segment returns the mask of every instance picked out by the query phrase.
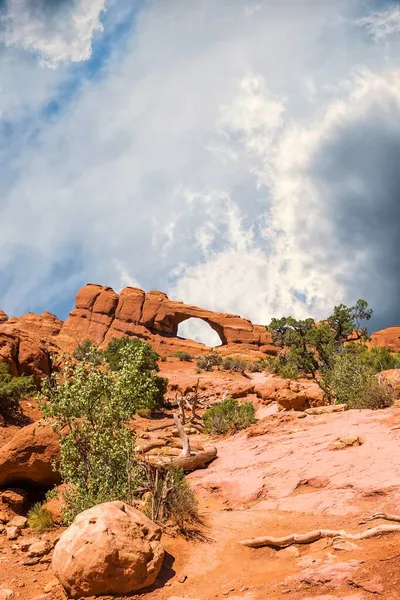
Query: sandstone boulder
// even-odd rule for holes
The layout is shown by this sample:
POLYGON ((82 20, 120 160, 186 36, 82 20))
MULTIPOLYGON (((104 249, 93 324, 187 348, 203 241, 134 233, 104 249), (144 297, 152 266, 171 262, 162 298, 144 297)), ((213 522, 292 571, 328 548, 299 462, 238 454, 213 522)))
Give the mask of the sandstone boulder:
POLYGON ((152 585, 160 570, 165 552, 160 542, 161 528, 148 519, 144 514, 122 502, 116 501, 95 506, 78 515, 73 523, 62 535, 55 548, 52 561, 53 570, 70 598, 105 595, 124 595, 152 585))
POLYGON ((380 380, 388 384, 390 384, 395 391, 400 392, 400 369, 391 369, 384 371, 380 372, 377 376, 380 380))
POLYGON ((50 373, 50 353, 47 345, 36 337, 17 329, 8 321, 0 324, 0 361, 7 363, 13 376, 22 375, 33 375, 38 382, 41 377, 50 373))
POLYGON ((285 388, 278 391, 276 397, 278 403, 283 409, 288 410, 304 411, 304 410, 315 407, 322 406, 326 403, 323 392, 319 386, 315 383, 303 384, 295 382, 291 382, 289 388, 285 388))
POLYGON ((0 487, 9 486, 16 484, 34 484, 43 488, 47 488, 60 483, 60 477, 53 467, 53 462, 59 458, 60 449, 57 436, 49 425, 38 422, 22 428, 9 442, 2 447, 0 453, 0 487))

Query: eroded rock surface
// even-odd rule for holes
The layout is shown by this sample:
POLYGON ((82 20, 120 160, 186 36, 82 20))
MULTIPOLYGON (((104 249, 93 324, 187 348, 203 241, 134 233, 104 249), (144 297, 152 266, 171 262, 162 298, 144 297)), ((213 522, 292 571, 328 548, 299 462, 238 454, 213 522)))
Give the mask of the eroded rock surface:
POLYGON ((50 426, 38 422, 21 428, 18 432, 10 441, 1 448, 0 461, 0 487, 11 486, 17 484, 33 484, 47 489, 60 482, 59 474, 53 470, 53 462, 58 459, 60 450, 57 436, 50 426))

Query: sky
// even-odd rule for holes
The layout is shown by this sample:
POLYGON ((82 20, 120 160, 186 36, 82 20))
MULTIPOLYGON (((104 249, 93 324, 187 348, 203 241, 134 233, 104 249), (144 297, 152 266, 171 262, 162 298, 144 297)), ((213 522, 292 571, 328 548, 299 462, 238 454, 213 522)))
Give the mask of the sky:
MULTIPOLYGON (((77 289, 89 282, 112 286, 117 292, 128 285, 165 291, 170 297, 214 310, 233 313, 265 325, 273 316, 325 317, 337 303, 351 304, 364 297, 374 310, 372 330, 400 323, 400 3, 371 0, 79 0, 0 0, 0 306, 9 316, 49 310, 64 319, 73 306, 77 289)), ((211 334, 187 322, 180 334, 212 343, 211 334)))

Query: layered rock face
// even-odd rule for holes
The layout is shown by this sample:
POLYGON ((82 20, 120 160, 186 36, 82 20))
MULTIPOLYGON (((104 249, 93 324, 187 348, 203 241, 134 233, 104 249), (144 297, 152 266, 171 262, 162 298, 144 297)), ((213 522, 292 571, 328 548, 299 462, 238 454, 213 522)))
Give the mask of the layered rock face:
POLYGON ((40 315, 32 313, 16 318, 9 318, 1 310, 0 315, 0 359, 8 364, 13 375, 34 375, 36 381, 45 374, 49 374, 51 370, 51 354, 59 350, 56 339, 63 325, 63 321, 59 320, 55 315, 45 312, 40 315))
POLYGON ((275 354, 277 349, 271 344, 271 338, 263 326, 254 324, 236 315, 214 312, 171 300, 163 292, 151 291, 147 293, 137 288, 128 287, 123 290, 119 296, 110 288, 93 284, 89 284, 78 292, 75 308, 61 329, 58 340, 66 348, 71 348, 88 337, 100 345, 106 345, 112 338, 127 335, 136 336, 159 345, 167 338, 176 338, 179 324, 192 317, 205 321, 217 332, 223 345, 241 345, 245 351, 253 349, 275 354))
POLYGON ((400 352, 400 326, 392 326, 377 332, 371 334, 371 346, 386 346, 390 351, 395 352, 400 352))
MULTIPOLYGON (((166 294, 156 291, 145 292, 139 288, 127 287, 119 295, 110 287, 88 284, 79 291, 76 298, 76 305, 65 322, 48 312, 37 315, 32 313, 16 318, 10 318, 0 310, 0 359, 8 363, 13 374, 33 374, 37 380, 51 371, 51 353, 70 352, 83 340, 88 339, 101 346, 105 346, 112 338, 128 335, 150 342, 161 355, 168 355, 177 350, 186 350, 196 355, 209 351, 207 347, 194 341, 177 338, 179 324, 190 318, 198 318, 209 324, 221 339, 222 346, 218 350, 224 354, 260 352, 276 356, 278 348, 272 344, 271 336, 262 325, 257 325, 237 315, 215 312, 169 299, 166 294)), ((372 344, 389 347, 393 351, 400 351, 400 327, 392 327, 372 334, 372 344)))

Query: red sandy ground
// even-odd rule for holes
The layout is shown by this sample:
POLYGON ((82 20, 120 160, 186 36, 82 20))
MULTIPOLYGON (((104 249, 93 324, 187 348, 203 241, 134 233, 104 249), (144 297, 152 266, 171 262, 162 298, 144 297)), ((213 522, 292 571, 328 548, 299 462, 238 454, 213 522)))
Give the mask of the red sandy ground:
MULTIPOLYGON (((364 530, 369 525, 359 525, 362 519, 373 513, 382 511, 400 513, 400 409, 396 407, 382 411, 355 411, 302 418, 272 414, 276 409, 259 406, 258 415, 269 414, 253 429, 260 434, 249 438, 246 432, 216 442, 219 458, 206 469, 192 473, 188 478, 199 499, 202 523, 191 539, 163 536, 167 555, 161 574, 153 589, 135 596, 144 600, 206 600, 210 599, 249 600, 279 599, 366 600, 371 598, 400 599, 400 534, 394 534, 355 543, 357 547, 350 550, 335 550, 324 540, 292 550, 252 549, 239 545, 240 540, 265 534, 280 536, 323 528, 342 529, 351 532, 364 530), (341 435, 362 437, 364 444, 332 451, 331 444, 341 435)), ((50 565, 22 566, 20 553, 12 549, 13 543, 0 536, 0 586, 14 590, 14 598, 28 600, 42 594, 44 586, 53 579, 50 565)), ((175 362, 162 363, 162 372, 174 382, 197 376, 193 365, 175 362)), ((243 376, 217 373, 212 376, 216 387, 243 380, 243 376)), ((45 596, 50 600, 59 600, 64 597, 58 586, 45 596)), ((37 419, 34 405, 25 408, 37 419)), ((59 535, 57 531, 47 535, 52 539, 59 535)), ((141 428, 145 421, 139 420, 141 428)))

